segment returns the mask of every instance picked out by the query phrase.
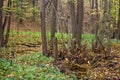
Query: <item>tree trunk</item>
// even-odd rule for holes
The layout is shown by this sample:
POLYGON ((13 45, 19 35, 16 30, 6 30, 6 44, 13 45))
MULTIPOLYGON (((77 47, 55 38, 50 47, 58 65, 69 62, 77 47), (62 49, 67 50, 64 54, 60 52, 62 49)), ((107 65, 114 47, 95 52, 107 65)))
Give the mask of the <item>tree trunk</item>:
POLYGON ((45 22, 46 24, 45 19, 45 1, 43 0, 41 0, 40 11, 41 25, 41 30, 42 44, 42 52, 45 56, 47 53, 47 46, 46 33, 46 26, 45 22))
POLYGON ((36 13, 35 15, 35 9, 34 11, 36 0, 32 0, 32 3, 33 9, 32 13, 33 17, 32 15, 32 20, 35 21, 35 17, 36 13))
POLYGON ((94 34, 94 27, 93 22, 94 24, 93 14, 94 4, 94 0, 90 0, 90 21, 91 33, 94 34))
POLYGON ((73 1, 69 1, 70 10, 71 20, 72 28, 72 32, 73 36, 72 34, 73 38, 76 38, 77 34, 76 21, 75 6, 75 5, 73 1))
MULTIPOLYGON (((8 42, 10 30, 11 20, 11 16, 12 12, 11 11, 7 14, 9 14, 8 19, 7 31, 6 34, 5 41, 4 45, 6 46, 8 42)), ((11 10, 11 4, 12 4, 11 0, 9 0, 8 2, 8 6, 11 10)))
POLYGON ((58 43, 57 38, 53 38, 54 46, 54 53, 53 51, 54 55, 53 53, 54 59, 54 63, 58 62, 57 61, 58 55, 58 43))
POLYGON ((95 34, 96 42, 95 47, 99 46, 98 45, 98 40, 97 39, 99 26, 99 18, 98 5, 98 0, 95 0, 95 4, 96 12, 96 21, 97 19, 96 23, 96 27, 95 31, 96 29, 95 34))
POLYGON ((51 47, 53 47, 53 39, 55 36, 56 29, 57 25, 56 21, 57 19, 57 13, 56 15, 57 9, 57 0, 52 0, 53 5, 52 8, 52 14, 51 27, 51 43, 52 43, 51 47))
POLYGON ((120 0, 119 1, 119 9, 118 20, 118 38, 120 41, 120 0))
MULTIPOLYGON (((99 34, 99 38, 102 44, 104 39, 106 26, 107 16, 107 0, 102 1, 104 2, 103 5, 103 12, 101 20, 101 24, 99 34)), ((100 45, 99 46, 100 48, 100 45)))
POLYGON ((84 7, 84 0, 77 0, 77 43, 79 48, 81 45, 82 36, 83 28, 83 23, 84 13, 84 9, 83 11, 84 7))
POLYGON ((98 21, 99 23, 99 18, 98 5, 98 0, 95 0, 96 13, 96 21, 97 19, 96 24, 96 31, 95 32, 97 33, 95 33, 97 37, 99 25, 98 21))
MULTIPOLYGON (((23 0, 20 0, 20 5, 21 11, 23 8, 23 2, 24 4, 23 0)), ((22 24, 23 24, 23 19, 20 17, 19 23, 22 24)))
POLYGON ((2 10, 3 4, 3 0, 0 0, 0 47, 2 47, 2 41, 3 43, 2 39, 3 41, 2 37, 3 39, 2 29, 3 31, 2 24, 2 10))

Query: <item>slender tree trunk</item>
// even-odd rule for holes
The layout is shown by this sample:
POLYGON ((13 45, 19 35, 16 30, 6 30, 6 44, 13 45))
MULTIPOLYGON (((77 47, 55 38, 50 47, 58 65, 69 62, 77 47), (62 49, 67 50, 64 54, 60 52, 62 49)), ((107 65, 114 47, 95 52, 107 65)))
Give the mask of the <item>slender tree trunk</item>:
MULTIPOLYGON (((106 27, 107 15, 107 0, 102 1, 104 2, 103 5, 103 12, 101 20, 101 24, 99 33, 99 37, 102 44, 103 43, 105 32, 106 27)), ((99 46, 100 48, 100 45, 99 46)))
POLYGON ((52 0, 52 5, 53 3, 52 8, 52 14, 51 27, 51 43, 52 43, 51 47, 53 47, 53 39, 55 38, 55 34, 57 25, 56 19, 57 21, 57 12, 56 14, 57 10, 57 0, 52 0))
POLYGON ((119 9, 118 20, 118 38, 120 41, 120 0, 119 1, 119 9))
POLYGON ((95 0, 96 13, 96 21, 97 19, 96 24, 96 37, 98 33, 99 24, 98 21, 99 23, 99 18, 98 5, 98 0, 95 0))
MULTIPOLYGON (((8 14, 10 17, 10 12, 6 12, 6 13, 2 27, 3 29, 2 30, 2 34, 4 34, 5 28, 7 24, 7 21, 9 24, 8 19, 8 14)), ((3 45, 5 41, 4 40, 4 36, 2 36, 2 39, 3 43, 2 41, 3 45)), ((8 7, 10 7, 10 1, 8 1, 7 6, 8 7)))
MULTIPOLYGON (((23 2, 24 4, 23 0, 20 0, 20 5, 21 11, 23 8, 23 2)), ((23 19, 20 17, 19 23, 22 24, 23 24, 23 19)))
POLYGON ((47 46, 46 33, 46 26, 45 22, 46 24, 45 19, 45 1, 43 0, 41 0, 40 11, 41 25, 41 30, 42 44, 42 52, 45 56, 47 53, 47 46))
MULTIPOLYGON (((107 53, 112 53, 111 52, 111 40, 112 32, 111 34, 112 31, 110 27, 111 23, 110 19, 111 17, 111 12, 110 14, 111 10, 110 12, 111 6, 111 1, 108 1, 108 7, 107 11, 108 13, 107 18, 108 24, 107 28, 108 27, 107 31, 108 41, 108 49, 107 53)), ((108 55, 110 54, 106 54, 108 55)))
POLYGON ((54 55, 53 53, 54 59, 54 63, 58 62, 57 61, 58 55, 58 43, 57 38, 54 37, 53 42, 54 40, 54 53, 53 51, 54 55))
POLYGON ((3 29, 2 34, 4 34, 5 27, 7 23, 8 18, 7 15, 7 13, 4 19, 4 20, 2 27, 3 27, 2 31, 3 29))
POLYGON ((77 43, 79 48, 81 45, 82 36, 83 28, 83 23, 84 13, 84 9, 83 11, 84 7, 84 0, 77 0, 77 43))
POLYGON ((2 45, 3 40, 2 42, 3 39, 1 38, 3 37, 2 30, 3 30, 2 25, 2 10, 3 4, 3 0, 0 0, 0 48, 2 45))
POLYGON ((70 11, 71 18, 72 30, 73 38, 76 38, 77 34, 77 30, 76 25, 76 23, 77 25, 76 20, 75 7, 75 5, 73 1, 69 1, 70 11))
MULTIPOLYGON (((7 31, 6 34, 5 41, 4 45, 7 45, 9 37, 10 30, 11 20, 11 16, 12 12, 10 10, 9 14, 8 19, 7 31)), ((11 4, 12 4, 11 0, 9 0, 8 2, 8 6, 11 10, 11 4)))
POLYGON ((99 18, 98 5, 98 0, 95 0, 95 4, 96 12, 96 21, 97 19, 96 24, 96 29, 95 34, 96 42, 95 47, 99 46, 98 45, 98 40, 97 39, 99 26, 99 18))
MULTIPOLYGON (((34 10, 33 8, 32 15, 33 13, 32 20, 35 21, 35 15, 36 15, 34 10)), ((37 0, 32 0, 32 4, 34 9, 35 7, 36 3, 35 5, 36 1, 37 0)))
POLYGON ((94 24, 93 14, 94 4, 95 4, 94 0, 90 0, 90 21, 91 33, 94 34, 94 25, 93 22, 94 24))

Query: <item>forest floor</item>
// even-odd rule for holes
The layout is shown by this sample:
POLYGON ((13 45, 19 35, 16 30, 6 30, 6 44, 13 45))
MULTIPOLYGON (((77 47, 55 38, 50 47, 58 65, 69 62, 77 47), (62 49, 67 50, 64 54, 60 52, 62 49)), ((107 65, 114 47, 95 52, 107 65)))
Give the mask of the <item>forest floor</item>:
MULTIPOLYGON (((61 56, 58 57, 60 58, 58 61, 54 66, 53 63, 53 58, 49 57, 49 58, 42 55, 41 52, 41 41, 40 34, 39 32, 25 31, 19 31, 19 33, 13 30, 11 30, 10 35, 10 39, 7 48, 2 48, 0 56, 3 58, 0 58, 0 79, 4 80, 8 79, 17 80, 24 79, 35 80, 33 79, 40 80, 75 80, 79 79, 86 80, 90 79, 91 80, 120 80, 120 43, 115 40, 112 40, 112 47, 111 52, 109 55, 105 56, 104 52, 96 51, 98 52, 93 52, 88 48, 84 48, 84 45, 82 49, 79 53, 73 55, 68 53, 69 52, 66 53, 63 51, 62 50, 60 54, 63 54, 63 60, 61 56), (80 54, 86 54, 84 57, 80 54), (65 58, 66 55, 70 55, 66 57, 65 58), (75 73, 76 77, 74 75, 75 73), (71 60, 68 59, 70 58, 71 60)), ((91 44, 93 36, 93 35, 88 34, 84 34, 83 37, 82 43, 91 44)), ((70 37, 70 35, 68 35, 64 34, 64 40, 67 41, 70 37)), ((61 39, 61 34, 57 33, 56 37, 57 37, 60 43, 61 39)), ((47 33, 48 40, 49 42, 50 37, 50 33, 47 33)), ((92 47, 90 46, 88 45, 88 47, 92 47)), ((106 45, 105 48, 106 49, 107 49, 106 45)))
MULTIPOLYGON (((41 50, 40 33, 38 32, 29 32, 20 31, 18 34, 16 31, 12 30, 10 33, 10 37, 9 41, 8 46, 7 48, 2 48, 0 52, 1 52, 0 57, 3 57, 1 58, 0 59, 0 80, 32 80, 72 80, 70 76, 63 74, 56 68, 54 66, 52 63, 53 63, 53 58, 49 57, 49 58, 42 55, 41 50)), ((74 78, 74 77, 75 76, 71 77, 74 78)))

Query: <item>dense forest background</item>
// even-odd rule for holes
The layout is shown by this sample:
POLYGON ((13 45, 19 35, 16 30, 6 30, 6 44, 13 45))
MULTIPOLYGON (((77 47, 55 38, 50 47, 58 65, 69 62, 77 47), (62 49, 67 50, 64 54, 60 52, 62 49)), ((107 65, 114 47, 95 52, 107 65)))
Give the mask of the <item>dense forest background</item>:
POLYGON ((9 79, 16 80, 26 79, 29 80, 85 80, 120 80, 120 0, 0 0, 0 79, 3 80, 9 79))

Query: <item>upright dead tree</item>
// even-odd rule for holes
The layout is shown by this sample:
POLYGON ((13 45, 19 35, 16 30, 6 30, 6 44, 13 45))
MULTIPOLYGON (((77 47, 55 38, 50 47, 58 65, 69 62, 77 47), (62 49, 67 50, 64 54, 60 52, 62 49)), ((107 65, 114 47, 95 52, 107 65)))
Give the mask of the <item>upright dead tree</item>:
POLYGON ((47 46, 46 33, 46 28, 45 15, 45 2, 46 4, 45 0, 41 0, 40 8, 40 12, 41 24, 41 30, 42 44, 42 52, 45 56, 47 52, 47 46))
POLYGON ((51 47, 53 47, 53 39, 55 38, 55 34, 57 25, 57 20, 56 22, 57 18, 57 12, 56 14, 57 10, 57 1, 59 0, 52 0, 52 14, 51 27, 51 44, 52 42, 51 47))
POLYGON ((3 36, 2 31, 3 31, 2 24, 2 10, 3 4, 3 0, 0 0, 0 47, 1 47, 3 43, 3 38, 2 40, 3 36))

